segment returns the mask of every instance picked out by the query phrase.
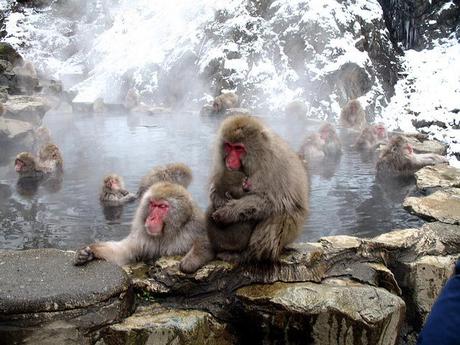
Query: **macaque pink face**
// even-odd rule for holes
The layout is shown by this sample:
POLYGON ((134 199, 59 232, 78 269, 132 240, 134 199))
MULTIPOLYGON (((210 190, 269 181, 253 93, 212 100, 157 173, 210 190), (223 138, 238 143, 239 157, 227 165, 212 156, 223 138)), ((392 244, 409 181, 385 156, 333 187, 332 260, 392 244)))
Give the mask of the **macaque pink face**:
POLYGON ((119 183, 118 179, 109 179, 106 184, 107 187, 112 190, 119 190, 120 188, 120 181, 119 183))
POLYGON ((408 143, 409 144, 406 144, 404 148, 405 152, 409 155, 412 155, 413 153, 413 149, 412 145, 408 143))
POLYGON ((221 108, 219 103, 217 102, 213 102, 213 110, 214 112, 218 112, 222 109, 219 108, 221 108))
POLYGON ((230 170, 240 170, 242 165, 241 160, 246 154, 246 150, 244 145, 241 143, 232 143, 226 142, 225 144, 224 142, 225 159, 226 167, 230 170))
POLYGON ((145 227, 148 234, 152 236, 157 236, 161 235, 164 227, 164 220, 169 210, 169 203, 164 200, 151 200, 149 203, 149 209, 147 217, 145 223, 145 227))
POLYGON ((323 141, 328 141, 330 135, 329 128, 325 127, 320 130, 320 135, 321 139, 325 140, 323 141))
POLYGON ((374 127, 374 132, 377 136, 380 139, 384 139, 386 136, 386 130, 384 126, 382 125, 378 125, 374 127))
POLYGON ((15 171, 17 172, 21 172, 25 166, 24 162, 19 159, 16 159, 15 162, 15 171))

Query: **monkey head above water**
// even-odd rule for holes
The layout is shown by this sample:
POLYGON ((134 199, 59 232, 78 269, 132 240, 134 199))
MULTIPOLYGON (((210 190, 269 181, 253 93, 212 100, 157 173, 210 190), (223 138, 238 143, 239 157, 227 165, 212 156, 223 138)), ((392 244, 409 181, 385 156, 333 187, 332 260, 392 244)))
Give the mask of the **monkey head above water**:
MULTIPOLYGON (((217 137, 211 185, 219 185, 223 184, 228 188, 234 187, 226 180, 225 171, 241 171, 248 179, 250 186, 248 193, 242 193, 239 198, 229 200, 222 205, 214 205, 213 189, 210 197, 211 203, 210 208, 216 209, 209 216, 224 234, 226 226, 233 224, 251 224, 252 230, 247 245, 237 251, 240 261, 276 261, 286 245, 293 242, 301 232, 308 213, 308 177, 301 161, 295 152, 290 148, 286 142, 255 117, 243 115, 236 115, 226 118, 222 123, 217 137)), ((234 183, 236 188, 242 188, 242 182, 241 178, 236 178, 234 183)), ((221 248, 220 243, 211 243, 211 248, 221 248)), ((213 257, 219 254, 218 250, 209 256, 213 257)), ((200 261, 204 264, 205 260, 200 261)))
POLYGON ((35 158, 31 153, 27 152, 21 152, 16 156, 15 163, 15 170, 19 175, 20 179, 25 177, 30 178, 41 179, 44 175, 43 171, 38 164, 35 158))
POLYGON ((155 259, 164 255, 182 255, 195 250, 194 243, 199 239, 206 236, 204 220, 204 215, 193 200, 189 192, 180 185, 167 182, 159 182, 150 187, 143 196, 138 207, 133 220, 130 233, 126 238, 120 241, 114 241, 95 243, 77 251, 75 265, 81 265, 94 259, 104 259, 122 265, 139 260, 155 259))
POLYGON ((128 192, 124 187, 124 183, 122 177, 116 174, 110 174, 105 177, 103 181, 103 185, 102 190, 100 196, 100 200, 103 205, 108 206, 119 206, 136 199, 135 195, 128 192))

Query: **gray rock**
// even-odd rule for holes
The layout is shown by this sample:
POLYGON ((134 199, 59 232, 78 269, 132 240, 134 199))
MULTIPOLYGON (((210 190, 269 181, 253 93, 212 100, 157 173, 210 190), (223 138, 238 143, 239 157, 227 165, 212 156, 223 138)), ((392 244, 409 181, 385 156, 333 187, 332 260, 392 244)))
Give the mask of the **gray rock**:
POLYGON ((166 309, 155 305, 144 307, 139 307, 134 314, 118 324, 110 326, 102 332, 102 338, 98 345, 128 345, 132 344, 143 345, 151 344, 160 345, 192 345, 196 344, 211 345, 227 345, 234 344, 234 340, 226 329, 226 325, 220 323, 209 313, 197 310, 166 309))
POLYGON ((0 116, 0 143, 15 144, 23 144, 23 146, 31 145, 33 141, 33 127, 30 123, 22 121, 12 119, 8 119, 0 116))
POLYGON ((241 318, 248 337, 256 343, 276 343, 280 338, 284 339, 283 344, 298 344, 300 338, 307 344, 318 344, 325 345, 348 344, 390 345, 395 344, 398 337, 400 326, 404 316, 405 305, 403 300, 385 290, 345 280, 332 279, 322 284, 308 283, 277 283, 270 285, 253 285, 239 289, 236 295, 241 304, 242 314, 241 318))
POLYGON ((447 145, 436 140, 421 140, 418 138, 412 136, 408 136, 407 138, 409 142, 413 145, 414 151, 417 153, 433 153, 441 155, 446 155, 447 151, 447 145))
POLYGON ((55 344, 62 344, 62 338, 48 338, 53 334, 60 334, 68 340, 77 343, 85 343, 85 333, 89 330, 119 321, 130 314, 133 304, 133 295, 129 285, 129 279, 123 270, 112 264, 102 261, 95 262, 83 267, 73 266, 74 252, 68 252, 52 249, 37 249, 22 251, 7 251, 0 253, 0 331, 1 339, 7 339, 6 343, 22 342, 28 344, 41 343, 39 339, 49 339, 44 343, 55 344))
POLYGON ((404 200, 403 207, 410 212, 428 220, 436 220, 450 224, 460 224, 460 188, 447 188, 445 189, 439 190, 427 196, 415 197, 408 197, 404 200))
POLYGON ((8 43, 4 42, 0 42, 0 59, 8 61, 12 66, 21 65, 22 65, 23 61, 23 59, 19 53, 17 53, 15 49, 8 43))
POLYGON ((36 96, 10 96, 8 100, 5 104, 6 111, 4 115, 2 115, 6 118, 10 118, 25 121, 37 126, 41 124, 42 119, 47 111, 51 109, 50 105, 48 103, 44 98, 36 96))
POLYGON ((451 166, 445 165, 437 165, 435 166, 428 166, 416 172, 415 174, 417 186, 418 189, 436 188, 447 187, 455 187, 460 188, 460 169, 451 166))

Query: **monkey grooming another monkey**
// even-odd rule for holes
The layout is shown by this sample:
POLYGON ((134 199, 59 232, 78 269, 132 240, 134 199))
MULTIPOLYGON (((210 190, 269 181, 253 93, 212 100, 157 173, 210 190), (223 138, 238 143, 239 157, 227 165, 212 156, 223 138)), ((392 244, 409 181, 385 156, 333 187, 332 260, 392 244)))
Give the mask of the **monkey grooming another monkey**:
POLYGON ((172 163, 161 166, 157 166, 150 170, 141 180, 139 188, 137 193, 137 197, 141 197, 146 190, 152 185, 158 182, 164 181, 174 183, 181 185, 185 188, 189 186, 192 180, 192 172, 190 168, 186 165, 182 163, 172 163))
POLYGON ((194 264, 195 251, 194 242, 205 243, 204 240, 197 241, 202 237, 206 237, 206 233, 203 214, 193 200, 189 192, 180 185, 167 182, 161 182, 153 185, 146 191, 141 200, 133 220, 130 233, 127 237, 119 241, 114 241, 95 243, 77 251, 74 265, 82 265, 94 259, 103 259, 121 265, 140 260, 154 259, 166 255, 183 255, 190 251, 188 262, 194 264))
POLYGON ((231 92, 227 92, 229 93, 224 93, 214 98, 213 105, 213 109, 214 113, 220 113, 230 108, 236 108, 238 105, 238 97, 235 93, 231 92))
POLYGON ((101 203, 105 206, 119 206, 124 204, 135 200, 136 196, 133 194, 128 192, 124 187, 124 183, 122 177, 116 174, 110 174, 105 177, 103 181, 103 185, 102 190, 100 195, 100 199, 101 203))
POLYGON ((357 130, 361 130, 366 124, 366 116, 365 112, 360 103, 356 98, 347 102, 341 111, 340 120, 341 125, 346 128, 349 128, 357 130))
POLYGON ((377 161, 376 168, 377 178, 382 179, 396 177, 406 177, 413 176, 414 173, 425 166, 445 163, 449 163, 446 157, 436 154, 431 153, 427 154, 415 154, 412 146, 404 136, 395 136, 390 142, 384 150, 377 161))
MULTIPOLYGON (((242 171, 251 183, 250 192, 237 199, 230 200, 222 206, 211 203, 211 207, 216 209, 210 216, 217 225, 248 224, 254 224, 247 246, 239 252, 240 261, 258 262, 263 261, 277 261, 283 249, 297 238, 302 229, 308 213, 308 182, 307 173, 296 153, 289 147, 287 143, 255 117, 243 115, 237 115, 226 118, 223 122, 218 133, 216 144, 216 152, 213 164, 212 184, 217 185, 221 183, 225 185, 228 181, 218 181, 225 178, 225 171, 242 171)), ((214 253, 204 252, 195 261, 201 265, 192 268, 197 269, 207 262, 208 257, 214 257, 214 253)), ((211 248, 219 248, 221 243, 211 243, 211 248)), ((214 199, 215 190, 211 190, 210 200, 214 199)), ((241 187, 241 179, 234 184, 241 187)), ((224 227, 219 228, 224 231, 224 227)))

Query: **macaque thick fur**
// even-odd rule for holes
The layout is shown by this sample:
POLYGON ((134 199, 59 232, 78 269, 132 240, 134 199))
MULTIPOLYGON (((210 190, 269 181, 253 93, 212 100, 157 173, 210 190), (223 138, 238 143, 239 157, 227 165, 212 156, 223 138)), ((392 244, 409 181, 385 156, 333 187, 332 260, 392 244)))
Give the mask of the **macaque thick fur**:
POLYGON ((135 200, 136 196, 125 189, 124 184, 122 177, 116 174, 110 174, 105 177, 103 181, 103 186, 101 191, 100 198, 101 203, 105 206, 119 206, 135 200))
POLYGON ((356 98, 347 102, 342 109, 340 117, 340 122, 343 127, 347 128, 351 128, 356 130, 360 130, 367 124, 365 112, 360 103, 356 98))
POLYGON ((186 165, 182 163, 172 163, 161 166, 157 166, 150 170, 142 179, 137 193, 138 197, 142 196, 142 195, 149 187, 158 182, 169 182, 178 184, 186 188, 189 186, 192 180, 192 172, 190 168, 186 165))
MULTIPOLYGON (((114 241, 95 243, 77 251, 75 265, 81 265, 94 259, 103 259, 121 265, 141 260, 153 259, 166 255, 182 255, 191 252, 190 256, 195 257, 194 250, 194 243, 202 243, 200 239, 206 236, 203 213, 194 202, 189 192, 180 185, 167 182, 161 182, 153 185, 146 191, 141 200, 133 220, 130 233, 127 237, 119 241, 114 241)), ((193 260, 188 261, 193 264, 193 260)))
POLYGON ((231 92, 227 92, 229 93, 224 93, 214 98, 213 105, 213 111, 216 113, 224 112, 226 110, 230 108, 236 108, 238 105, 238 101, 239 101, 238 97, 235 93, 231 92))
POLYGON ((377 178, 382 179, 396 177, 406 177, 413 176, 414 173, 425 166, 445 163, 449 163, 446 157, 436 154, 431 153, 425 154, 415 154, 412 146, 404 136, 395 136, 390 142, 384 150, 377 161, 376 168, 377 178))

